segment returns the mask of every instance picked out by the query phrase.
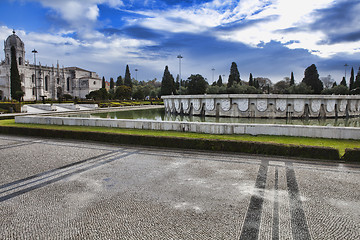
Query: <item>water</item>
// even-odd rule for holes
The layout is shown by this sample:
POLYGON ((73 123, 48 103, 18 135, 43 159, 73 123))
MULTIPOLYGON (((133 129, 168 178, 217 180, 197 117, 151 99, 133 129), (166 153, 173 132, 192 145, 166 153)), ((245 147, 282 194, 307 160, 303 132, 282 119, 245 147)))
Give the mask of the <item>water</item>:
POLYGON ((334 119, 290 119, 279 119, 245 118, 214 117, 187 116, 183 116, 165 113, 165 109, 148 109, 144 110, 134 110, 113 112, 93 113, 89 114, 85 114, 69 115, 69 117, 101 118, 122 119, 152 120, 161 121, 172 121, 195 122, 229 123, 245 123, 268 124, 280 124, 303 125, 331 126, 346 127, 360 127, 360 117, 346 119, 342 118, 334 119))

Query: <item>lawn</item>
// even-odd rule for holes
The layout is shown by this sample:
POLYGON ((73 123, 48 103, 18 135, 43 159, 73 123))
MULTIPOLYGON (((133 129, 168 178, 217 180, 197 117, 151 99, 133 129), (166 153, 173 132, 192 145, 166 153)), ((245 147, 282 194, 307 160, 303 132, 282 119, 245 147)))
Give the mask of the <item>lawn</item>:
POLYGON ((223 135, 207 134, 183 132, 167 131, 142 130, 134 129, 126 129, 102 127, 73 126, 42 125, 32 124, 16 124, 14 119, 0 120, 0 126, 26 127, 31 128, 54 129, 63 130, 80 131, 103 132, 119 133, 124 134, 143 135, 162 136, 179 137, 190 138, 213 139, 243 141, 264 142, 296 145, 317 146, 331 147, 339 150, 341 157, 345 152, 345 148, 360 148, 360 140, 329 139, 319 138, 295 137, 285 136, 277 136, 261 135, 257 136, 247 135, 223 135))

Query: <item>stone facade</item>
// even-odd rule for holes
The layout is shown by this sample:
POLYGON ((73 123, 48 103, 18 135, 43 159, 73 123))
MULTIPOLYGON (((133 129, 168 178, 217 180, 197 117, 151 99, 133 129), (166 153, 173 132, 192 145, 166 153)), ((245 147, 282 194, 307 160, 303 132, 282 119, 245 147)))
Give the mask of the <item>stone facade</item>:
POLYGON ((224 94, 222 95, 180 95, 162 96, 166 112, 190 115, 216 116, 235 117, 275 118, 298 118, 339 117, 360 116, 360 96, 356 95, 289 95, 267 94, 224 94))
POLYGON ((96 73, 76 67, 59 67, 59 63, 57 66, 46 66, 30 64, 29 61, 25 61, 25 46, 21 39, 13 32, 4 43, 5 60, 0 62, 0 100, 7 99, 11 99, 10 92, 10 86, 11 48, 14 47, 16 51, 16 57, 21 81, 22 91, 25 93, 24 98, 25 101, 40 100, 42 95, 52 99, 57 99, 64 94, 69 94, 74 97, 83 98, 90 92, 101 88, 101 80, 96 73))

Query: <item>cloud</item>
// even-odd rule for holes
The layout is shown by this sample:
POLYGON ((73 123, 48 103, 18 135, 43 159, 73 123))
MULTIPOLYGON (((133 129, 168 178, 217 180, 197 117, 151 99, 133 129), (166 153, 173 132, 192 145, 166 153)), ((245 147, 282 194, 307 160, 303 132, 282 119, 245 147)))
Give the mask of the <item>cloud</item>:
POLYGON ((347 18, 351 19, 353 30, 360 28, 354 24, 359 22, 357 14, 360 10, 356 8, 360 4, 354 1, 337 3, 333 0, 319 0, 315 2, 311 0, 279 0, 275 1, 265 0, 221 1, 214 0, 193 6, 182 8, 178 7, 164 10, 159 9, 148 11, 141 10, 137 12, 148 17, 136 20, 132 24, 159 31, 175 33, 189 33, 206 34, 210 32, 214 36, 223 41, 231 41, 245 44, 254 48, 260 47, 264 44, 274 41, 279 42, 290 49, 305 49, 311 53, 325 58, 343 52, 359 52, 358 32, 344 32, 344 35, 328 35, 329 28, 326 24, 332 24, 335 31, 337 26, 328 20, 333 18, 333 22, 339 22, 344 26, 346 21, 339 21, 340 16, 345 14, 342 10, 346 10, 347 18))

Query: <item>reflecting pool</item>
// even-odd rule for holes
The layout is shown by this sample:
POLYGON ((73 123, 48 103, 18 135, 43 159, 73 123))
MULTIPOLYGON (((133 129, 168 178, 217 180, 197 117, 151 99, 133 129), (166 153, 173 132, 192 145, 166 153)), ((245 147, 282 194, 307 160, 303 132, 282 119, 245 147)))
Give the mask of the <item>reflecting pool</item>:
POLYGON ((360 127, 360 117, 346 119, 342 118, 334 119, 279 119, 245 118, 214 117, 186 116, 188 115, 183 116, 165 113, 165 109, 159 108, 157 109, 133 110, 113 112, 92 113, 71 115, 66 115, 69 117, 101 118, 122 119, 152 120, 161 121, 172 121, 195 122, 230 123, 245 123, 268 124, 280 124, 303 125, 331 126, 346 127, 360 127))

